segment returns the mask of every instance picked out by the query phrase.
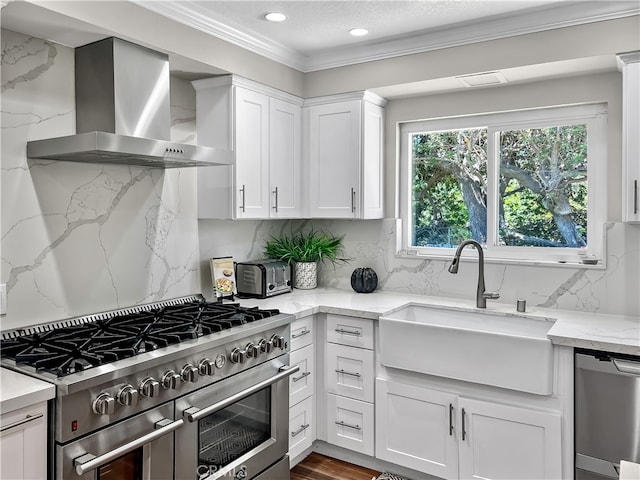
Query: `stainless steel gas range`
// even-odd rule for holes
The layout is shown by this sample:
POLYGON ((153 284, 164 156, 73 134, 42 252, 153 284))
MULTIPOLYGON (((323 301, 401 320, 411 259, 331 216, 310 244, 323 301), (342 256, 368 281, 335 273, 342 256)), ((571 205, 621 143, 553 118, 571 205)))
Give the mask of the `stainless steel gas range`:
POLYGON ((280 480, 289 476, 288 445, 288 377, 300 368, 289 366, 289 344, 291 316, 277 311, 243 307, 233 303, 207 303, 199 294, 173 300, 78 318, 23 330, 3 333, 1 346, 2 366, 54 383, 57 391, 51 410, 50 435, 50 477, 57 480, 88 479, 96 480, 229 479, 280 480))

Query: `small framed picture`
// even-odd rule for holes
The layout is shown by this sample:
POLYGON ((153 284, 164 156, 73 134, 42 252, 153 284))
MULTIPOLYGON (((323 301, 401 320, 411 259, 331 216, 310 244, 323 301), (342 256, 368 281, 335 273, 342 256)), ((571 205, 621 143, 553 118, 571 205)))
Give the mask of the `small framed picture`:
POLYGON ((233 298, 234 295, 237 294, 237 290, 235 278, 235 273, 233 257, 210 258, 211 271, 213 286, 216 297, 220 298, 229 297, 233 298))

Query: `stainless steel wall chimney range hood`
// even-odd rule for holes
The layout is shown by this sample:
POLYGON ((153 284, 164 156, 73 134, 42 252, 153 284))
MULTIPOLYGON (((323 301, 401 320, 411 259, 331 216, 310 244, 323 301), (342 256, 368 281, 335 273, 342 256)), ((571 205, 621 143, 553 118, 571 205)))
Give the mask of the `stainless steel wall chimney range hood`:
POLYGON ((149 167, 172 168, 197 166, 228 165, 232 163, 232 151, 186 144, 180 144, 170 141, 170 79, 168 55, 115 38, 111 37, 75 49, 76 135, 27 142, 27 158, 97 163, 135 165, 149 167))

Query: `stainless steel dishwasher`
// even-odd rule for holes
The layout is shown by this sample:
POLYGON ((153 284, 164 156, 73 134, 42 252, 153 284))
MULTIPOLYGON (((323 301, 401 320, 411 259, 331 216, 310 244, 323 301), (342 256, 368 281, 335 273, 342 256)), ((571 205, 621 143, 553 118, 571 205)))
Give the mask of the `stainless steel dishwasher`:
POLYGON ((628 355, 588 350, 576 349, 575 360, 575 480, 586 480, 619 479, 619 461, 624 460, 640 463, 640 357, 628 355))

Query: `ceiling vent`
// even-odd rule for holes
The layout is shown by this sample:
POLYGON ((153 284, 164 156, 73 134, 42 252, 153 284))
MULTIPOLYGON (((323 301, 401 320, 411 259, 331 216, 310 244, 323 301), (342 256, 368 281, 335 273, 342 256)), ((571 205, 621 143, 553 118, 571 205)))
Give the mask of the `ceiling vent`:
POLYGON ((507 79, 499 72, 486 72, 484 73, 474 74, 455 77, 460 81, 467 87, 480 87, 501 84, 508 83, 507 79))

